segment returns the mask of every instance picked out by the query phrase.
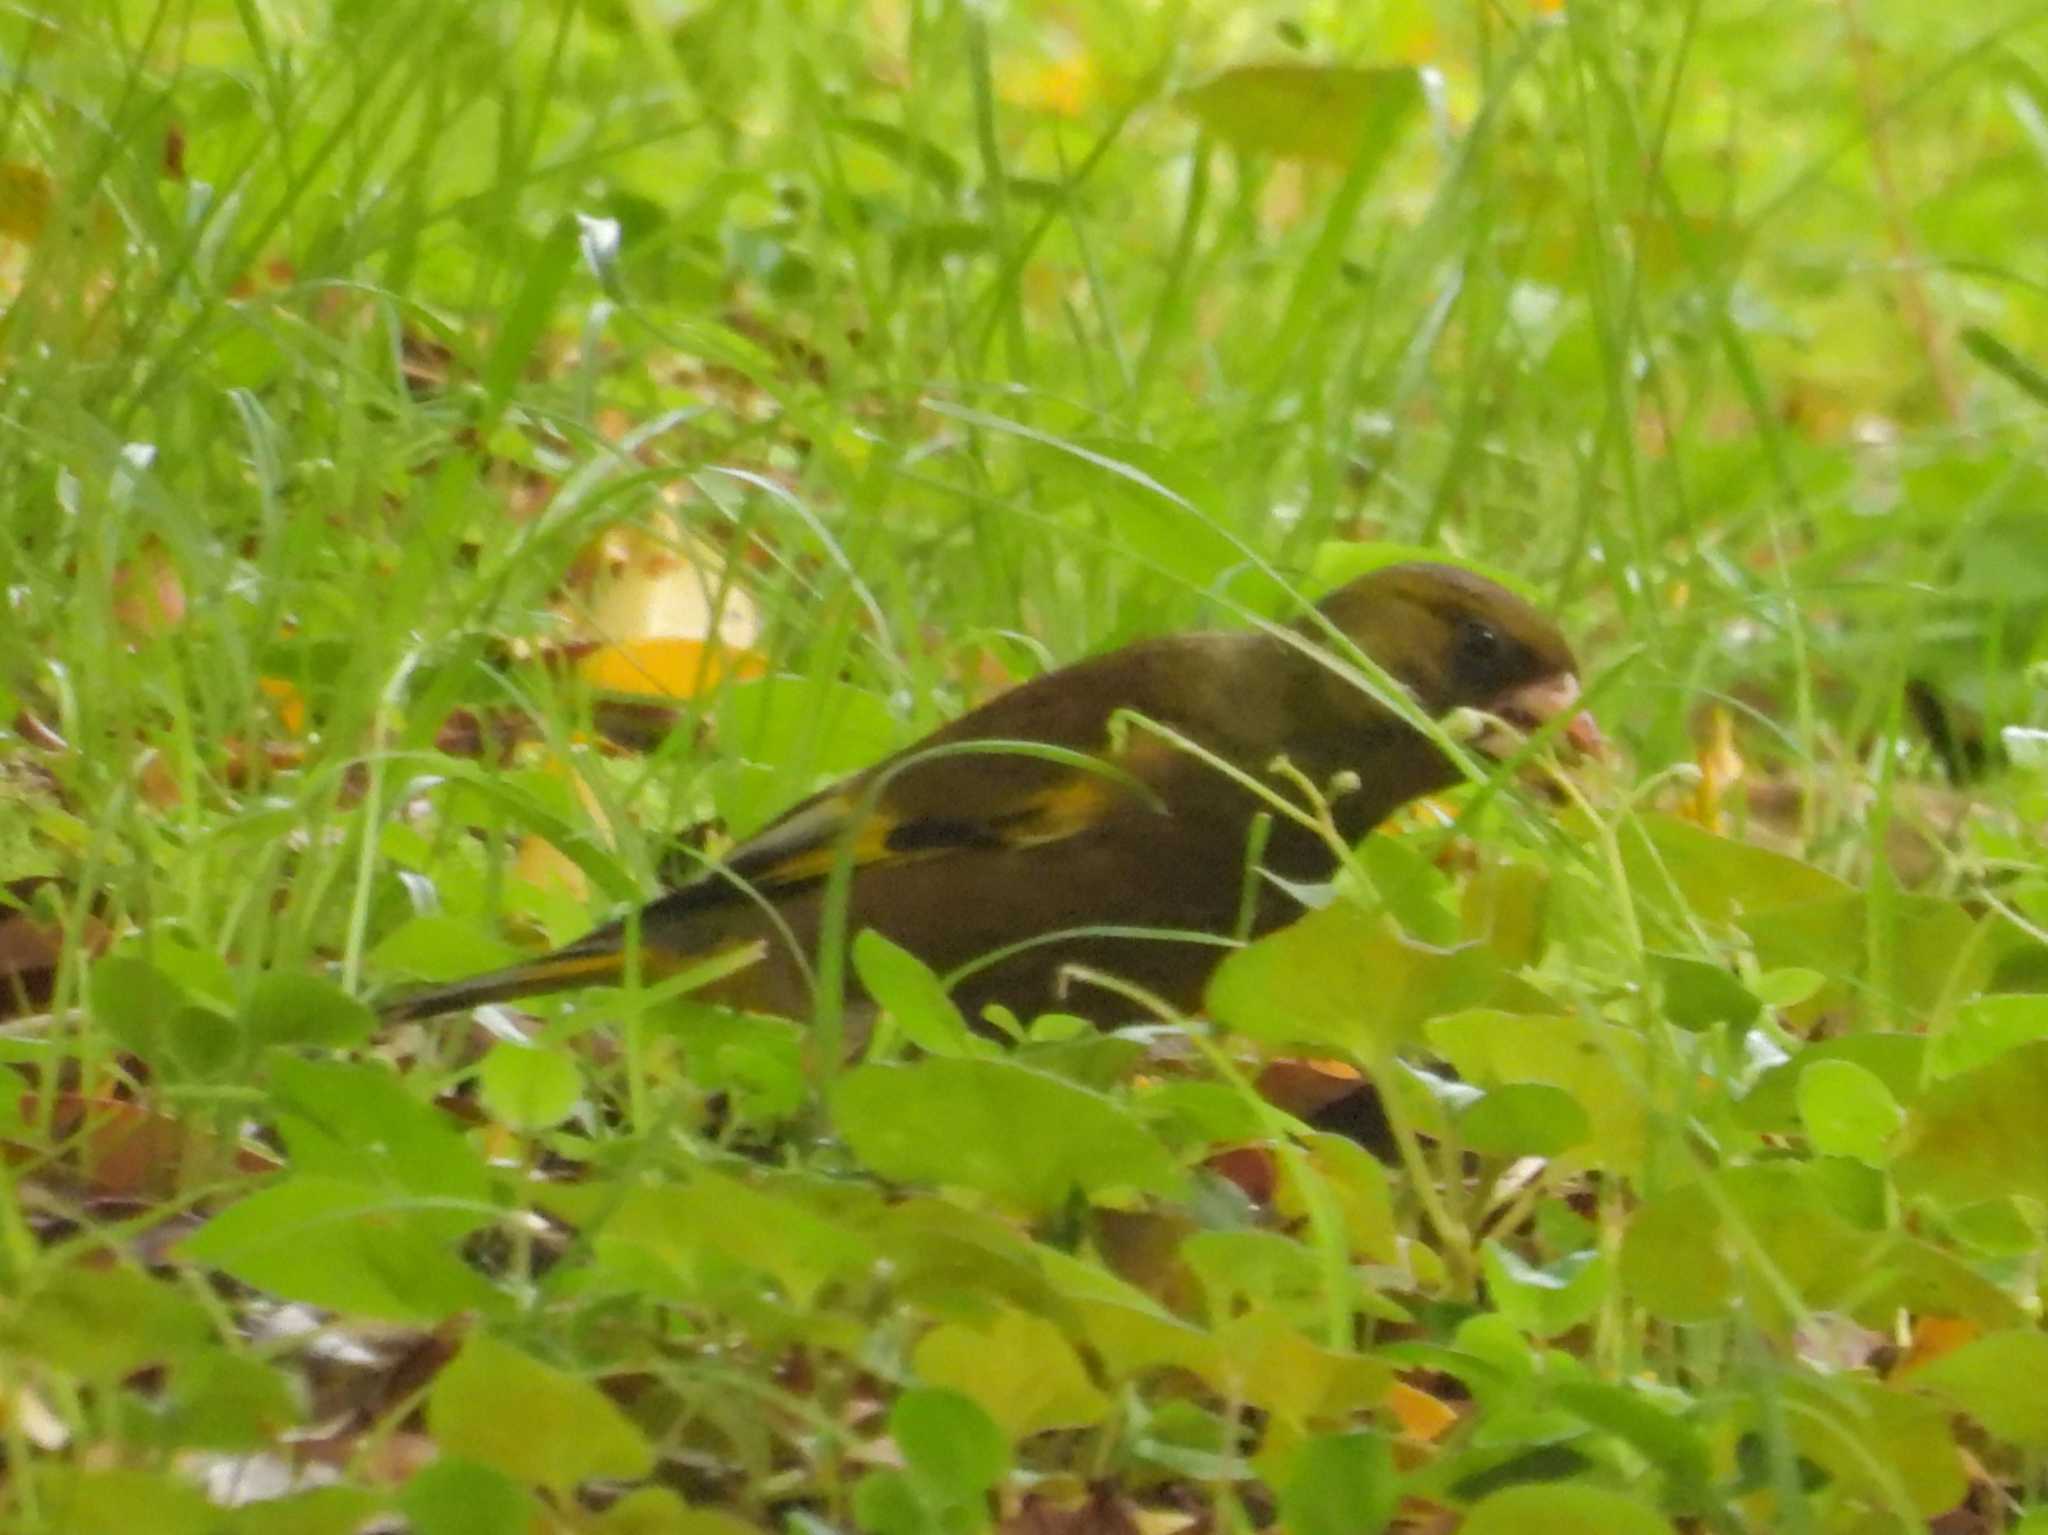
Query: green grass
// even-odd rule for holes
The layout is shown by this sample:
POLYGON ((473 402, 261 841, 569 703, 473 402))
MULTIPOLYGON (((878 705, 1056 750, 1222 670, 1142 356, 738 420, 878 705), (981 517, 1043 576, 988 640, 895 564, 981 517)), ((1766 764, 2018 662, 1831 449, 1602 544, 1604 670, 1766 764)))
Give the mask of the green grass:
MULTIPOLYGON (((0 1096, 0 1498, 7 1529, 350 1530, 395 1507, 417 1528, 961 1531, 1080 1500, 1314 1535, 1455 1509, 1471 1530, 1865 1531, 2047 1527, 2039 1286, 2048 1170, 2040 657, 2048 605, 2048 290, 2037 268, 2048 151, 2048 16, 2034 4, 1128 6, 248 3, 103 1, 0 16, 1 507, 1 868, 54 955, 0 1038, 20 1091, 0 1096), (1373 840, 1357 899, 1246 955, 1185 1066, 1162 1069, 1120 1037, 836 1070, 788 1030, 634 992, 545 1003, 526 1045, 449 1025, 381 1032, 356 1000, 572 936, 678 867, 677 830, 713 818, 738 833, 1018 676, 1164 628, 1247 619, 1356 540, 1437 546, 1528 582, 1576 638, 1622 768, 1558 811, 1493 794, 1446 858, 1430 832, 1373 840), (621 527, 673 542, 756 608, 772 680, 710 689, 627 750, 589 688, 533 657, 592 627, 589 549, 621 527), (1309 1048, 1371 1072, 1394 1118, 1394 1165, 1288 1124, 1248 1089, 1256 1054, 1309 1048), (1984 774, 1951 787, 1904 699, 1915 678, 1991 748, 1984 774), (318 1464, 333 1480, 222 1512, 232 1458, 244 1479, 318 1464), (1388 1402, 1395 1375, 1461 1415, 1426 1445, 1388 1402), (1260 1145, 1272 1197, 1253 1201, 1206 1159, 1260 1145), (533 881, 518 851, 533 836, 569 856, 585 888, 533 881), (450 716, 525 730, 512 753, 462 751, 450 716), (1220 70, 1276 62, 1373 70, 1251 83, 1220 70), (1692 763, 1720 785, 1718 837, 1686 810, 1692 763), (319 1362, 375 1325, 401 1329, 374 1362, 319 1362), (1709 748, 1723 718, 1748 777, 1727 786, 1709 748)), ((915 976, 893 1000, 934 1039, 915 976)))

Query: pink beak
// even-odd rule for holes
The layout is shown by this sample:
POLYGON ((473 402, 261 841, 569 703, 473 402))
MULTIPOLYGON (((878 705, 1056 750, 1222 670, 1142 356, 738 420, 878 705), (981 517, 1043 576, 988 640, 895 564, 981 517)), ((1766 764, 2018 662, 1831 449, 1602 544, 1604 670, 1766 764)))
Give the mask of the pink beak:
POLYGON ((1582 692, 1578 679, 1568 672, 1549 676, 1510 690, 1496 701, 1491 711, 1519 728, 1531 731, 1562 715, 1570 714, 1562 735, 1576 750, 1590 756, 1603 756, 1609 745, 1591 714, 1577 707, 1582 692))

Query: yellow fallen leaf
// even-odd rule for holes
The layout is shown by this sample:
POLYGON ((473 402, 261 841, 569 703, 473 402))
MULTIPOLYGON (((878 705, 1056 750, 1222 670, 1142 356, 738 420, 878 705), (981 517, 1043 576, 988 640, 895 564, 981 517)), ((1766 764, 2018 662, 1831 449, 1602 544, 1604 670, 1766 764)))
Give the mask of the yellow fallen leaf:
POLYGON ((1459 1420, 1456 1410, 1436 1397, 1397 1379, 1388 1390, 1387 1406, 1407 1437, 1424 1443, 1433 1442, 1459 1420))
POLYGON ((765 657, 754 651, 691 638, 659 636, 605 644, 578 660, 577 673, 587 684, 605 691, 675 699, 691 698, 729 681, 764 676, 769 668, 765 657))

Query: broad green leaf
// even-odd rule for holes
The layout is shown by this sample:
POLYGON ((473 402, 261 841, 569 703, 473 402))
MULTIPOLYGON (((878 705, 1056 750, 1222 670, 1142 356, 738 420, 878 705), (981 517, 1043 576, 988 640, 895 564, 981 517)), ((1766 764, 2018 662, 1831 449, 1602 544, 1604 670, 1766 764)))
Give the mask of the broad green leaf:
POLYGON ((1624 1234, 1619 1266, 1621 1283, 1628 1299, 1663 1320, 1678 1323, 1704 1322, 1722 1315, 1736 1295, 1736 1271, 1727 1249, 1719 1214, 1705 1192, 1695 1187, 1671 1191, 1642 1204, 1632 1215, 1624 1234))
POLYGON ((419 1535, 496 1535, 531 1528, 540 1509, 521 1478, 446 1453, 442 1454, 415 1474, 399 1494, 399 1508, 419 1535))
POLYGON ((1978 1338, 1904 1377, 1904 1384, 1939 1393, 1998 1437, 2029 1453, 2048 1451, 2048 1393, 2041 1389, 2048 1377, 2048 1334, 2031 1327, 1978 1338))
POLYGON ((176 1249, 182 1258, 217 1267, 259 1289, 349 1314, 401 1322, 436 1323, 467 1309, 496 1309, 500 1297, 485 1280, 458 1260, 453 1242, 489 1217, 489 1211, 448 1211, 398 1190, 382 1190, 329 1178, 291 1177, 271 1184, 225 1208, 176 1249))
POLYGON ((951 1389, 926 1387, 902 1391, 889 1411, 888 1421, 891 1434, 912 1476, 932 1495, 954 1504, 982 1497, 1010 1468, 1009 1446, 998 1424, 974 1399, 951 1389))
POLYGON ((867 1065, 845 1074, 830 1094, 833 1121, 861 1162, 885 1178, 975 1189, 1032 1210, 1056 1209, 1076 1188, 1086 1193, 1114 1186, 1170 1193, 1182 1187, 1183 1176, 1166 1149, 1121 1102, 1005 1060, 929 1059, 906 1065, 867 1065))
MULTIPOLYGON (((1208 1316, 1219 1321, 1255 1307, 1271 1308, 1298 1326, 1315 1326, 1326 1314, 1326 1294, 1330 1277, 1319 1254, 1309 1246, 1275 1232, 1252 1230, 1226 1231, 1197 1231, 1180 1243, 1180 1255, 1204 1287, 1208 1316)), ((1343 1298, 1347 1309, 1354 1303, 1352 1295, 1343 1298)))
POLYGON ((459 1235, 493 1214, 490 1170, 446 1114, 415 1097, 396 1072, 380 1064, 307 1060, 276 1050, 266 1058, 277 1104, 276 1124, 289 1149, 294 1173, 367 1185, 376 1184, 445 1202, 445 1225, 459 1235))
POLYGON ((1421 107, 1423 96, 1419 72, 1409 67, 1370 68, 1280 63, 1239 66, 1226 70, 1180 97, 1181 104, 1218 138, 1240 152, 1347 165, 1362 155, 1374 162, 1384 158, 1396 137, 1421 107))
POLYGON ((1550 1398, 1590 1425, 1624 1440, 1658 1467, 1669 1481, 1675 1504, 1692 1505, 1709 1496, 1714 1460, 1709 1438, 1699 1427, 1632 1386, 1591 1379, 1561 1381, 1551 1388, 1550 1398))
POLYGON ((985 1327, 945 1323, 925 1335, 913 1350, 912 1360, 917 1376, 929 1386, 949 1388, 975 1401, 999 1427, 1009 1444, 1050 1429, 1088 1427, 1102 1421, 1114 1405, 1093 1384, 1065 1334, 1050 1321, 1006 1307, 985 1327))
POLYGON ((1312 1046, 1339 1051, 1364 1064, 1380 1061, 1411 1042, 1425 1019, 1485 1002, 1500 974, 1494 956, 1476 946, 1447 951, 1412 942, 1386 916, 1369 913, 1352 901, 1338 900, 1227 956, 1209 983, 1207 1009, 1222 1025, 1261 1042, 1312 1046))
POLYGON ((520 1482, 562 1493, 591 1478, 635 1478, 647 1475, 653 1464, 652 1451, 639 1431, 611 1400, 594 1386, 479 1332, 471 1334, 454 1360, 435 1379, 426 1407, 429 1428, 444 1453, 476 1462, 520 1482))
POLYGON ((258 978, 239 1010, 241 1025, 255 1046, 280 1045, 343 1050, 366 1041, 377 1028, 376 1016, 367 1006, 344 993, 338 986, 314 976, 289 972, 271 972, 258 978))
POLYGON ((1590 1319, 1606 1297, 1609 1280, 1608 1266, 1593 1249, 1573 1253, 1543 1267, 1532 1264, 1495 1239, 1484 1242, 1481 1254, 1490 1296, 1500 1314, 1534 1339, 1555 1337, 1590 1319))
POLYGON ((206 1311, 181 1289, 124 1265, 102 1268, 68 1265, 42 1271, 34 1288, 0 1314, 0 1334, 9 1349, 73 1375, 92 1380, 116 1379, 213 1341, 214 1326, 206 1311))
POLYGON ((1571 1482, 1535 1482, 1506 1488, 1479 1501, 1459 1527, 1460 1535, 1674 1535, 1674 1526, 1654 1511, 1650 1501, 1571 1482))
POLYGON ((1221 1360, 1204 1375, 1212 1387, 1229 1399, 1241 1399, 1298 1425, 1327 1417, 1353 1414, 1383 1401, 1394 1378, 1393 1369, 1384 1359, 1322 1346, 1273 1310, 1260 1308, 1213 1329, 1221 1360))
POLYGON ((1989 1064, 2007 1051, 2048 1037, 2048 995, 2029 993, 1978 997, 1959 1008, 1949 1026, 1934 1034, 1929 1044, 1929 1068, 1936 1077, 1949 1077, 1989 1064))
MULTIPOLYGON (((219 1535, 359 1535, 388 1505, 387 1499, 364 1488, 331 1484, 248 1503, 227 1512, 219 1535)), ((423 1526, 413 1526, 419 1535, 438 1535, 423 1526)))
POLYGON ((254 1452, 274 1446, 285 1431, 298 1427, 303 1418, 295 1378, 253 1356, 213 1347, 181 1358, 171 1371, 167 1389, 152 1416, 151 1425, 161 1444, 173 1450, 209 1449, 225 1452, 254 1452))
POLYGON ((35 1483, 40 1516, 37 1529, 61 1532, 147 1531, 151 1535, 215 1535, 220 1528, 220 1512, 200 1489, 181 1477, 139 1470, 109 1469, 90 1471, 58 1463, 41 1469, 35 1483))
POLYGON ((572 1112, 582 1093, 582 1079, 574 1060, 563 1050, 502 1041, 492 1046, 479 1067, 479 1080, 484 1106, 498 1122, 516 1131, 539 1131, 559 1123, 572 1112))
POLYGON ((948 1535, 940 1512, 930 1507, 907 1472, 884 1469, 869 1472, 854 1486, 852 1501, 853 1520, 863 1535, 948 1535))
MULTIPOLYGON (((1325 1191, 1334 1198, 1343 1219, 1353 1253, 1385 1264, 1398 1261, 1401 1246, 1388 1173, 1384 1166, 1355 1141, 1334 1133, 1313 1133, 1302 1141, 1309 1161, 1307 1175, 1321 1179, 1325 1191)), ((1297 1186, 1292 1163, 1282 1163, 1287 1176, 1279 1192, 1278 1207, 1287 1214, 1305 1217, 1309 1208, 1309 1194, 1297 1186)))
POLYGON ((1843 881, 1799 860, 1708 832, 1694 823, 1663 814, 1643 814, 1622 826, 1619 841, 1630 885, 1639 897, 1661 899, 1673 894, 1687 911, 1708 921, 1726 922, 1745 912, 1765 910, 1854 894, 1843 881))
POLYGON ((492 936, 479 923, 436 914, 414 917, 390 930, 371 952, 371 961, 378 973, 429 982, 448 982, 506 966, 526 957, 519 949, 492 936))
POLYGON ((1903 1188, 1956 1204, 1970 1204, 2014 1194, 2048 1202, 2048 1054, 2048 1041, 2036 1041, 2004 1051, 1990 1063, 1950 1077, 1934 1086, 1921 1101, 1909 1106, 1907 1125, 1893 1169, 1903 1188))
MULTIPOLYGON (((1864 892, 1850 892, 1743 915, 1737 922, 1752 940, 1759 963, 1767 969, 1792 966, 1809 967, 1853 986, 1874 985, 1872 914, 1880 909, 1888 914, 1886 962, 1890 992, 1915 1020, 1931 1015, 1946 998, 1970 996, 1988 980, 1996 956, 1992 945, 1976 940, 1975 930, 1981 920, 1953 900, 1914 894, 1894 894, 1886 907, 1876 907, 1864 892)), ((1825 990, 1811 1006, 1824 1005, 1834 993, 1825 990)))
POLYGON ((1724 1024, 1740 1029, 1754 1022, 1762 1004, 1724 967, 1681 955, 1654 953, 1648 956, 1662 993, 1665 1017, 1681 1028, 1699 1030, 1724 1024))
POLYGON ((1376 1535, 1387 1527, 1400 1500, 1400 1479, 1395 1468, 1391 1443, 1382 1435, 1364 1432, 1324 1435, 1309 1440, 1294 1453, 1288 1476, 1279 1491, 1281 1522, 1289 1535, 1376 1535))
POLYGON ((643 1252, 693 1287, 704 1279, 699 1268, 706 1260, 736 1264, 773 1278, 797 1305, 808 1306, 827 1282, 864 1269, 877 1255, 869 1240, 786 1195, 701 1169, 686 1182, 634 1187, 627 1192, 593 1236, 601 1252, 610 1253, 623 1245, 643 1252))
POLYGON ((1593 1128, 1589 1114, 1570 1093, 1556 1087, 1540 1083, 1506 1083, 1487 1091, 1455 1116, 1458 1134, 1469 1148, 1482 1153, 1508 1157, 1531 1155, 1551 1158, 1587 1141, 1593 1128))
POLYGON ((1740 1102, 1738 1113, 1744 1126, 1760 1131, 1790 1132, 1799 1128, 1799 1082, 1806 1071, 1823 1062, 1848 1062, 1875 1076, 1894 1100, 1910 1105, 1918 1096, 1929 1041, 1923 1035, 1877 1032, 1848 1035, 1801 1046, 1790 1060, 1763 1073, 1740 1102))
POLYGON ((1921 1518, 1931 1519, 1953 1508, 1967 1494, 1969 1484, 1954 1440, 1947 1406, 1885 1384, 1845 1377, 1827 1379, 1786 1376, 1787 1422, 1800 1453, 1827 1471, 1839 1484, 1878 1504, 1892 1503, 1901 1494, 1921 1518))
POLYGON ((591 1535, 762 1535, 760 1528, 731 1513, 715 1507, 691 1508, 674 1492, 663 1487, 643 1486, 620 1498, 589 1526, 591 1535))
POLYGON ((1837 1059, 1810 1062, 1798 1077, 1798 1100, 1800 1116, 1811 1144, 1822 1154, 1850 1157, 1871 1166, 1883 1166, 1906 1115, 1878 1075, 1850 1061, 1837 1059))
POLYGON ((1589 1150, 1606 1166, 1621 1171, 1633 1170, 1641 1161, 1648 1117, 1648 1050, 1641 1034, 1577 1016, 1540 1016, 1477 1010, 1431 1020, 1425 1031, 1431 1043, 1467 1082, 1488 1088, 1515 1083, 1541 1083, 1566 1093, 1584 1110, 1590 1122, 1589 1150))
POLYGON ((888 1012, 905 1037, 930 1056, 989 1056, 998 1047, 974 1035, 938 977, 921 960, 874 929, 863 929, 854 939, 851 952, 855 970, 868 995, 888 1012))

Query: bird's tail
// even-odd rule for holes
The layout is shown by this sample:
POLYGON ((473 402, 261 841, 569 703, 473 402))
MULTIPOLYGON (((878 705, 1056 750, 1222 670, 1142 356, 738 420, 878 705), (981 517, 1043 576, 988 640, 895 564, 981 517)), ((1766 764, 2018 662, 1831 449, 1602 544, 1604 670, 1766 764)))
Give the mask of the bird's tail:
POLYGON ((396 999, 379 1009, 386 1023, 415 1021, 482 1005, 593 985, 616 983, 624 979, 626 950, 618 932, 602 930, 573 944, 521 964, 442 985, 426 988, 396 999))

